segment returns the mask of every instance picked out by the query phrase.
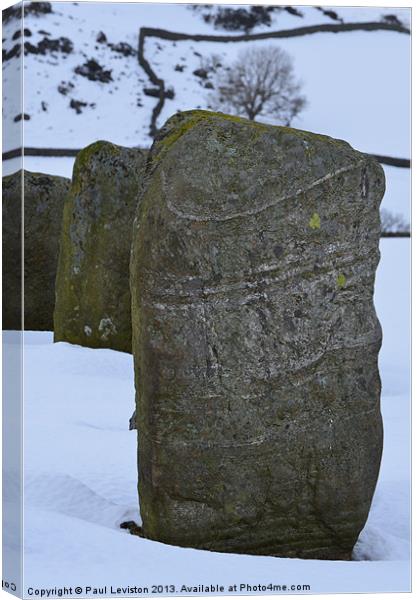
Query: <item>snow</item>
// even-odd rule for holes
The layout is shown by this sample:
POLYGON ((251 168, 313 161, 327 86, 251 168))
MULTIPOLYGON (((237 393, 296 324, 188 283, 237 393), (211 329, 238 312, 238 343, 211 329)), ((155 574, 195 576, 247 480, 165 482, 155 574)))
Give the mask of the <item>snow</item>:
MULTIPOLYGON (((103 31, 111 43, 126 42, 137 50, 139 27, 157 27, 180 32, 223 35, 228 33, 207 23, 186 5, 121 4, 105 3, 97 11, 97 3, 53 3, 53 13, 42 16, 27 15, 24 26, 31 30, 30 44, 38 44, 47 30, 50 38, 67 37, 75 44, 72 54, 27 55, 24 59, 25 84, 24 110, 31 118, 24 122, 24 144, 29 147, 81 148, 99 139, 106 139, 121 145, 149 147, 152 141, 149 135, 150 116, 156 101, 143 93, 144 88, 153 86, 139 65, 136 55, 124 56, 97 42, 98 33, 103 31), (73 69, 94 57, 103 67, 112 71, 113 82, 105 83, 91 81, 75 73, 73 69), (88 104, 78 115, 69 105, 72 98, 88 104), (64 82, 75 86, 65 95, 58 92, 58 86, 64 82)), ((301 79, 308 104, 304 112, 293 122, 293 126, 347 140, 353 147, 364 152, 410 158, 410 36, 390 31, 358 32, 324 33, 286 39, 231 43, 194 42, 190 41, 172 42, 155 38, 146 38, 145 53, 153 68, 175 92, 175 99, 166 101, 158 122, 159 126, 176 111, 199 107, 206 108, 210 105, 210 92, 193 73, 205 58, 217 53, 225 64, 231 63, 240 51, 250 44, 255 46, 277 44, 293 56, 297 77, 301 79), (186 65, 183 72, 174 70, 177 64, 186 65)), ((382 206, 409 219, 409 172, 405 169, 386 167, 387 192, 382 206)), ((271 27, 256 27, 251 33, 335 22, 314 7, 299 7, 304 17, 293 16, 285 11, 274 13, 271 27)), ((3 151, 15 148, 21 124, 13 122, 17 107, 7 99, 7 89, 19 75, 19 60, 15 58, 5 62, 3 69, 6 93, 4 121, 7 132, 3 151)), ((410 9, 350 7, 333 7, 344 22, 379 21, 385 14, 395 14, 406 26, 410 20, 410 9)), ((26 157, 25 169, 71 177, 74 158, 26 157)), ((16 42, 11 39, 18 23, 12 19, 4 26, 5 49, 9 50, 16 42)), ((18 159, 4 162, 4 175, 19 169, 18 159)))
MULTIPOLYGON (((101 5, 87 3, 53 3, 54 12, 40 17, 28 15, 24 23, 33 32, 29 42, 36 45, 44 36, 39 31, 48 31, 50 38, 67 37, 74 43, 74 52, 67 55, 54 53, 46 56, 29 54, 24 59, 25 80, 24 111, 30 115, 30 121, 24 121, 25 146, 81 148, 99 139, 107 139, 120 145, 149 147, 152 141, 149 135, 149 123, 156 99, 143 94, 143 88, 154 87, 138 63, 136 55, 126 57, 95 41, 98 33, 104 31, 110 43, 126 42, 137 50, 139 27, 157 27, 180 32, 223 35, 228 32, 214 28, 186 5, 118 4, 108 3, 101 5), (94 82, 76 74, 73 69, 92 57, 112 72, 113 81, 109 83, 94 82), (71 98, 88 103, 78 115, 69 105, 71 98), (63 82, 75 85, 66 95, 60 94, 57 87, 63 82), (41 102, 46 102, 46 110, 42 109, 41 102)), ((155 38, 146 38, 145 53, 153 68, 175 92, 175 99, 166 101, 158 122, 159 126, 176 111, 210 106, 210 92, 193 73, 206 57, 216 53, 225 64, 230 64, 247 44, 258 46, 276 44, 290 53, 308 101, 307 109, 292 123, 296 127, 347 140, 353 147, 364 152, 408 158, 410 153, 410 36, 390 31, 325 33, 287 39, 232 43, 194 42, 190 41, 172 42, 155 38), (177 64, 186 65, 183 72, 174 70, 177 64)), ((386 166, 387 190, 382 207, 409 219, 409 170, 386 166)), ((256 27, 251 33, 335 22, 314 7, 299 7, 304 17, 293 16, 285 11, 274 13, 271 27, 256 27)), ((379 21, 385 14, 395 14, 407 26, 410 20, 410 9, 350 7, 333 7, 344 22, 379 21)), ((25 169, 71 177, 74 158, 25 157, 25 169)), ((16 105, 10 103, 6 93, 4 122, 7 133, 4 151, 14 148, 20 132, 20 123, 14 123, 16 105)), ((3 72, 6 92, 19 75, 19 64, 15 58, 4 63, 3 72)), ((16 43, 11 38, 18 24, 12 20, 4 28, 4 49, 8 50, 16 43)), ((4 162, 4 174, 15 172, 19 167, 18 158, 4 162)))
MULTIPOLYGON (((303 92, 307 98, 308 106, 293 123, 295 127, 347 140, 353 147, 365 152, 403 157, 408 157, 410 152, 409 129, 410 102, 409 75, 409 58, 410 39, 407 35, 384 31, 372 33, 367 32, 339 33, 323 33, 297 38, 234 43, 192 42, 167 42, 152 38, 146 42, 145 52, 156 58, 152 62, 156 73, 176 89, 175 108, 185 110, 197 107, 206 108, 209 94, 191 73, 200 66, 201 59, 193 53, 198 52, 204 56, 215 54, 226 63, 232 63, 242 48, 278 45, 292 56, 297 77, 303 81, 303 92), (187 57, 187 68, 183 73, 174 71, 175 65, 182 62, 181 56, 187 57)), ((173 101, 166 101, 159 123, 160 126, 173 112, 173 101)))
POLYGON ((253 584, 309 584, 312 592, 409 591, 410 409, 410 313, 410 241, 405 239, 388 239, 381 242, 382 256, 376 279, 376 306, 385 334, 379 362, 383 386, 382 398, 385 438, 381 472, 368 521, 354 550, 354 562, 319 561, 223 554, 173 547, 132 536, 118 526, 124 519, 140 522, 136 486, 136 433, 128 430, 128 421, 134 407, 134 390, 132 356, 109 350, 94 350, 64 343, 54 343, 50 332, 24 332, 24 363, 25 385, 24 421, 25 588, 85 585, 108 588, 102 595, 109 595, 109 586, 129 586, 175 585, 178 592, 182 585, 249 583, 253 584))

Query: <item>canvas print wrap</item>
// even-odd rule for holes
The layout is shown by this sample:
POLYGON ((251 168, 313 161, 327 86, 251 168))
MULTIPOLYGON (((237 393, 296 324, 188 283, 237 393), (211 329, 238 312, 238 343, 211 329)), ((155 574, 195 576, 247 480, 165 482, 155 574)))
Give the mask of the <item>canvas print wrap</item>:
POLYGON ((74 2, 23 2, 3 10, 3 406, 4 434, 3 589, 22 598, 398 592, 410 590, 410 63, 411 13, 410 8, 74 2))

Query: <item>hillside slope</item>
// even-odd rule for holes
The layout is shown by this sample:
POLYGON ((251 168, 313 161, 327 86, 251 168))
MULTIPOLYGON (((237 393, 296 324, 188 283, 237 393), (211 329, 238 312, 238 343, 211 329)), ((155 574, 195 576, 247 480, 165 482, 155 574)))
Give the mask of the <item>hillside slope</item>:
MULTIPOLYGON (((24 60, 25 82, 24 106, 25 146, 39 148, 80 148, 98 139, 106 139, 121 145, 149 147, 153 141, 149 133, 153 111, 157 102, 155 87, 138 61, 139 29, 149 27, 190 34, 240 36, 247 30, 227 30, 215 24, 216 7, 193 9, 191 5, 121 4, 45 3, 35 13, 28 2, 24 23, 24 60)), ((211 55, 217 55, 223 68, 231 63, 240 50, 249 46, 279 45, 293 56, 297 77, 301 78, 309 105, 291 125, 347 140, 354 147, 365 152, 408 158, 410 154, 409 86, 410 82, 410 36, 399 31, 373 31, 325 32, 287 38, 228 43, 190 40, 174 41, 147 36, 144 42, 143 52, 153 71, 164 80, 165 89, 170 91, 155 125, 161 126, 167 118, 178 110, 210 107, 210 73, 207 80, 194 74, 211 55)), ((368 22, 409 28, 410 11, 405 9, 288 7, 270 12, 270 23, 257 25, 250 30, 250 35, 318 25, 358 24, 368 22)), ((383 204, 387 208, 408 216, 408 170, 387 167, 388 190, 383 204)), ((3 76, 6 84, 16 73, 19 22, 15 14, 5 13, 3 17, 3 76)), ((67 175, 71 173, 73 158, 50 159, 27 158, 27 168, 67 175)), ((6 99, 4 117, 9 140, 13 139, 21 117, 6 99)), ((10 160, 5 163, 5 172, 16 170, 18 161, 10 160)), ((5 139, 3 151, 12 150, 13 143, 5 139)))

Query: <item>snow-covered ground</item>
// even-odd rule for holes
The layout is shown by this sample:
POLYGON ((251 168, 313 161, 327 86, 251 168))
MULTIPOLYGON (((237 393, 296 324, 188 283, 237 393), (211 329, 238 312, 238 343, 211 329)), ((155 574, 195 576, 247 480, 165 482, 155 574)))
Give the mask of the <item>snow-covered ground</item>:
POLYGON ((382 257, 376 280, 376 305, 384 333, 380 364, 383 387, 382 402, 385 436, 382 467, 369 519, 354 550, 354 562, 316 561, 224 554, 173 547, 132 536, 118 527, 123 520, 139 521, 136 467, 136 433, 128 431, 128 421, 134 405, 133 365, 131 355, 108 350, 93 350, 62 343, 52 344, 52 333, 28 332, 24 333, 24 367, 25 385, 24 418, 25 485, 24 560, 25 588, 86 586, 107 587, 102 595, 109 595, 110 586, 137 586, 151 590, 151 585, 174 585, 178 593, 182 585, 217 584, 309 584, 312 592, 353 592, 404 591, 409 589, 410 388, 409 239, 388 239, 381 242, 382 257))

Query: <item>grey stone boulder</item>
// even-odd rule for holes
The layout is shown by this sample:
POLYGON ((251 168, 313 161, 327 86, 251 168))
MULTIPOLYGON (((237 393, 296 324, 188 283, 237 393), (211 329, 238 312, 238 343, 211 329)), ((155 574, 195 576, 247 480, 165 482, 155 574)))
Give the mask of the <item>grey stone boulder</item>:
POLYGON ((129 430, 133 430, 137 429, 136 420, 136 410, 134 410, 129 420, 129 430))
POLYGON ((24 327, 27 330, 52 330, 55 298, 55 281, 64 201, 70 185, 70 180, 62 177, 30 172, 25 170, 3 177, 2 207, 3 227, 3 329, 20 330, 22 325, 22 205, 24 209, 24 327), (22 176, 24 194, 22 203, 22 176))
POLYGON ((142 181, 147 152, 139 149, 124 148, 101 140, 82 150, 76 158, 71 187, 64 209, 61 246, 56 285, 56 304, 54 318, 54 339, 93 348, 108 348, 131 353, 131 302, 129 286, 129 264, 133 222, 138 196, 139 187, 142 181))
POLYGON ((162 129, 151 151, 145 185, 133 233, 131 268, 132 322, 139 449, 139 497, 145 537, 174 545, 225 552, 326 559, 347 559, 366 521, 378 475, 382 448, 382 424, 380 410, 380 380, 377 363, 382 334, 373 303, 374 279, 379 257, 379 206, 384 190, 384 172, 373 159, 356 151, 343 141, 294 129, 270 126, 205 111, 193 111, 173 116, 162 129))

